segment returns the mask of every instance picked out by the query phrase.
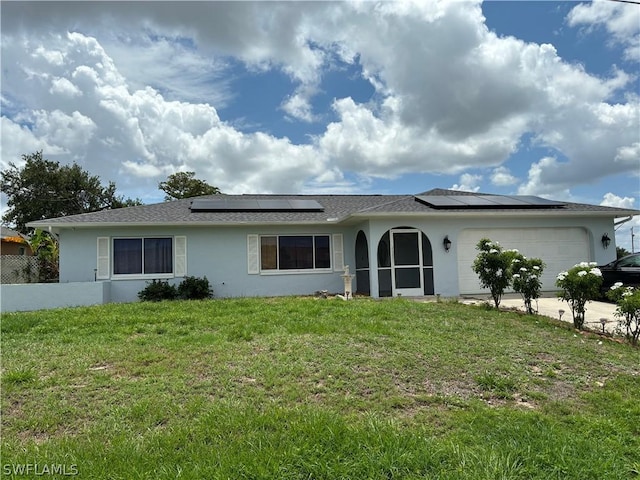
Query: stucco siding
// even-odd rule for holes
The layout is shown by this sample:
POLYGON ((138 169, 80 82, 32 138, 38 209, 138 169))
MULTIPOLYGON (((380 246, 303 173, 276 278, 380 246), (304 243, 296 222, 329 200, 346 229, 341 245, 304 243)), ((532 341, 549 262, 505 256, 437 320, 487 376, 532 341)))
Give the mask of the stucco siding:
MULTIPOLYGON (((278 273, 266 273, 254 275, 247 274, 247 235, 252 234, 343 234, 345 264, 353 265, 355 236, 350 228, 329 228, 318 226, 295 227, 291 226, 257 226, 253 227, 228 227, 224 228, 202 227, 167 228, 116 228, 108 230, 89 229, 65 230, 61 233, 61 259, 60 282, 81 282, 94 281, 97 253, 97 238, 103 236, 115 237, 186 236, 187 244, 187 276, 208 277, 216 297, 297 295, 312 294, 320 289, 337 293, 343 290, 342 272, 278 273)), ((136 301, 138 292, 153 278, 143 279, 111 279, 111 301, 120 302, 136 301)), ((171 278, 169 282, 177 285, 182 278, 171 278)))
MULTIPOLYGON (((377 251, 380 240, 386 231, 399 227, 408 227, 420 230, 426 235, 431 244, 433 259, 434 293, 447 297, 459 296, 458 260, 461 253, 459 242, 460 234, 467 229, 522 229, 575 227, 584 229, 588 238, 586 261, 594 261, 601 265, 612 261, 616 254, 613 243, 607 250, 601 245, 600 238, 606 232, 610 238, 615 238, 612 218, 580 216, 571 217, 553 216, 520 217, 496 215, 490 218, 464 216, 443 218, 418 216, 398 218, 380 216, 350 225, 338 226, 311 225, 307 226, 280 225, 217 227, 188 226, 182 227, 128 227, 97 229, 63 229, 60 233, 60 282, 93 282, 95 277, 98 237, 159 236, 187 236, 187 276, 208 277, 216 297, 298 295, 311 294, 318 290, 340 293, 344 287, 340 272, 266 273, 248 274, 247 235, 308 234, 343 234, 344 264, 349 265, 351 273, 355 274, 355 244, 358 231, 362 230, 366 235, 369 254, 371 296, 378 297, 379 283, 377 265, 377 251), (442 244, 445 235, 453 242, 451 248, 447 253, 442 244)), ((145 279, 111 279, 111 300, 118 302, 135 301, 138 293, 151 278, 145 279)), ((518 248, 518 245, 502 245, 506 248, 518 248)), ((174 278, 169 281, 177 284, 182 279, 174 278)), ((466 258, 475 252, 465 252, 466 258)))
POLYGON ((0 311, 4 313, 20 311, 32 311, 36 310, 78 306, 86 306, 102 304, 110 301, 110 282, 82 282, 78 283, 50 283, 44 284, 40 283, 28 284, 5 285, 1 286, 1 294, 0 311))

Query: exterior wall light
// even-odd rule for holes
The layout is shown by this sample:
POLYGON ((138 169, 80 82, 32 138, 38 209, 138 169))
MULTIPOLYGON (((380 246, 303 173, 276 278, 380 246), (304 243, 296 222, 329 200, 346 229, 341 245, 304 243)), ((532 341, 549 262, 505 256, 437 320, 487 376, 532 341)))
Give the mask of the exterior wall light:
POLYGON ((608 235, 607 233, 604 233, 601 238, 601 242, 604 249, 607 249, 609 246, 611 242, 611 240, 608 235))
POLYGON ((446 235, 443 241, 443 245, 446 252, 450 252, 449 251, 451 247, 452 243, 448 236, 449 235, 446 235))

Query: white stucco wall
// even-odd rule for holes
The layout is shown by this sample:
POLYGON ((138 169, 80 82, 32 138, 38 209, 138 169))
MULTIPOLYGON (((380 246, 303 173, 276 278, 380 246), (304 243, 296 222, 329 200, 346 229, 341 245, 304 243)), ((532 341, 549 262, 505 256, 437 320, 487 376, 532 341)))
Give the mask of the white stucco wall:
MULTIPOLYGON (((342 233, 345 253, 344 260, 353 270, 355 235, 350 228, 330 228, 318 226, 269 226, 257 227, 232 227, 222 228, 200 227, 160 228, 154 227, 109 229, 109 237, 128 236, 168 236, 183 235, 187 237, 187 276, 208 277, 216 297, 298 295, 308 295, 320 290, 338 293, 343 291, 343 281, 339 272, 287 273, 248 275, 247 270, 247 234, 325 234, 342 233)), ((63 230, 60 235, 60 282, 94 281, 98 237, 107 235, 106 231, 94 229, 63 230)), ((138 292, 146 286, 152 278, 132 280, 111 279, 111 300, 117 302, 136 301, 138 292)), ((178 284, 182 278, 173 278, 169 283, 178 284)))
MULTIPOLYGON (((447 297, 459 296, 458 260, 459 252, 458 238, 465 229, 511 228, 516 229, 577 227, 585 230, 589 238, 589 254, 583 261, 592 261, 602 265, 614 260, 616 256, 616 250, 613 241, 608 249, 604 249, 600 240, 603 234, 607 233, 610 238, 615 239, 613 222, 612 218, 579 216, 571 217, 548 214, 535 217, 522 215, 517 216, 495 215, 489 219, 465 216, 444 218, 435 217, 393 218, 378 217, 357 226, 366 233, 369 250, 371 289, 371 296, 377 296, 379 286, 377 274, 377 246, 385 232, 394 228, 405 226, 421 230, 431 242, 433 256, 434 282, 434 293, 447 297), (448 236, 452 243, 450 251, 446 252, 442 243, 445 236, 448 236)), ((518 248, 518 245, 503 245, 504 248, 518 248)))
POLYGON ((28 311, 66 307, 95 305, 110 302, 110 282, 74 282, 72 283, 45 283, 1 285, 0 290, 0 311, 4 312, 28 311))
MULTIPOLYGON (((215 297, 298 295, 311 294, 318 290, 341 293, 343 286, 341 272, 269 274, 249 275, 247 271, 247 234, 344 234, 344 263, 350 265, 351 273, 355 273, 355 243, 357 232, 361 230, 366 234, 369 251, 371 296, 378 296, 377 249, 379 240, 387 230, 402 226, 420 229, 429 239, 432 246, 435 293, 447 297, 458 295, 458 237, 465 228, 495 228, 582 227, 589 235, 589 258, 583 260, 605 264, 615 259, 615 244, 604 250, 599 240, 605 232, 614 240, 613 219, 604 217, 575 216, 571 217, 548 214, 535 217, 523 215, 494 215, 488 218, 461 216, 418 216, 398 218, 380 216, 343 226, 295 226, 199 227, 195 226, 175 227, 124 227, 98 230, 81 228, 61 230, 60 235, 60 282, 93 282, 96 265, 97 236, 170 236, 183 235, 187 237, 187 275, 208 278, 212 285, 215 297), (452 242, 451 250, 446 253, 441 242, 446 235, 452 242)), ((117 302, 136 301, 138 292, 145 287, 147 280, 113 280, 110 289, 110 299, 117 302)), ((170 280, 177 285, 181 278, 170 280)), ((504 248, 519 248, 506 244, 504 248)))

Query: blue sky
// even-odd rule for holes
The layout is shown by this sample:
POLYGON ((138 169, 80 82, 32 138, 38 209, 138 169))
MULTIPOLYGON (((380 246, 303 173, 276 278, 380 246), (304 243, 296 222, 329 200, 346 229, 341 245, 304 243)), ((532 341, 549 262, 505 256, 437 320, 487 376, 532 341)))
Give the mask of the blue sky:
MULTIPOLYGON (((507 194, 531 194, 564 200, 640 209, 640 6, 605 0, 593 2, 392 2, 14 2, 2 3, 2 169, 10 162, 20 164, 20 155, 42 149, 46 157, 63 163, 76 162, 105 181, 114 180, 120 193, 149 203, 163 200, 157 184, 176 171, 190 171, 227 193, 415 193, 438 187, 507 194)), ((621 228, 618 243, 630 246, 629 226, 640 228, 639 219, 621 228)))

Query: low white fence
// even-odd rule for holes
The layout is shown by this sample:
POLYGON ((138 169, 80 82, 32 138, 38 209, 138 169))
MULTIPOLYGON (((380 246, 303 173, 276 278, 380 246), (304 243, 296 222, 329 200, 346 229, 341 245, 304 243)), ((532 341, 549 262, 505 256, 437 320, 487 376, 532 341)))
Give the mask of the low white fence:
POLYGON ((4 313, 20 311, 27 311, 76 306, 85 306, 108 303, 110 299, 110 282, 75 282, 71 283, 44 283, 22 284, 4 284, 0 286, 0 312, 4 313))

